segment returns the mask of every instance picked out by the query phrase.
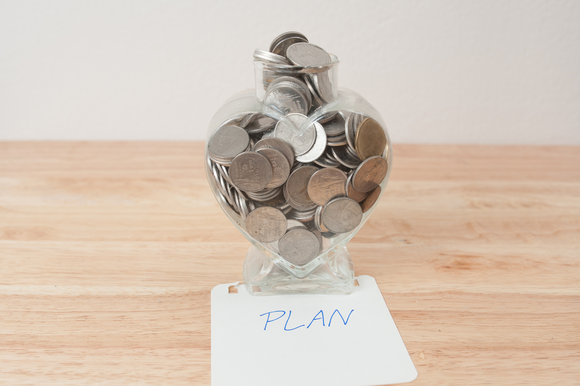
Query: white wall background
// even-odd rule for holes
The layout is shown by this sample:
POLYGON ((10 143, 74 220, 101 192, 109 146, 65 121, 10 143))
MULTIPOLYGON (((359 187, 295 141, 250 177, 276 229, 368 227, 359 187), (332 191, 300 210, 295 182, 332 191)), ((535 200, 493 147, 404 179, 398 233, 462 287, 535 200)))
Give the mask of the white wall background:
POLYGON ((230 95, 253 86, 252 54, 255 48, 267 49, 273 37, 287 30, 300 30, 314 43, 340 57, 339 84, 361 93, 382 113, 394 142, 506 144, 580 144, 580 1, 495 0, 385 1, 238 1, 222 2, 109 0, 87 1, 0 0, 0 140, 41 140, 48 139, 97 140, 137 139, 158 140, 204 139, 211 116, 230 95))

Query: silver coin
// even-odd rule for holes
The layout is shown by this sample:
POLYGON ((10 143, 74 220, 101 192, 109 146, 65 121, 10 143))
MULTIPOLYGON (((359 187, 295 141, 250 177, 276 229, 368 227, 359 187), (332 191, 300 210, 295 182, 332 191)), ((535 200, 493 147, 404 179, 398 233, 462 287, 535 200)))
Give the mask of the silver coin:
POLYGON ((256 152, 246 152, 240 154, 234 158, 230 166, 229 171, 230 178, 235 186, 244 191, 255 192, 262 190, 268 185, 272 177, 272 168, 270 163, 265 156, 256 152))
POLYGON ((332 200, 322 208, 321 218, 322 224, 330 231, 334 233, 345 233, 354 230, 360 223, 362 219, 362 210, 360 204, 348 197, 339 197, 332 200))
POLYGON ((271 137, 273 138, 268 137, 264 138, 264 137, 254 145, 253 148, 254 151, 258 151, 266 148, 271 149, 275 149, 283 153, 288 161, 291 168, 294 163, 294 151, 291 145, 287 142, 279 138, 271 137))
POLYGON ((271 207, 259 207, 252 211, 246 218, 246 229, 250 235, 257 241, 267 243, 279 240, 285 233, 287 229, 287 221, 285 215, 278 209, 271 207))
POLYGON ((332 60, 329 54, 322 48, 310 43, 304 42, 299 42, 289 46, 286 52, 286 56, 294 65, 306 67, 316 67, 323 66, 330 63, 332 60))
POLYGON ((284 188, 287 200, 291 206, 295 209, 304 211, 315 208, 316 204, 312 201, 308 195, 307 187, 311 176, 319 169, 313 166, 304 166, 296 169, 291 173, 286 184, 285 183, 284 188))
POLYGON ((288 231, 279 241, 278 246, 279 244, 280 255, 289 262, 295 265, 302 266, 312 261, 320 252, 321 245, 317 236, 313 233, 304 229, 296 228, 288 231))
POLYGON ((270 46, 270 52, 274 53, 279 55, 286 56, 286 52, 289 46, 298 42, 308 42, 308 39, 302 34, 298 32, 294 31, 290 31, 282 34, 276 37, 272 42, 270 46))
POLYGON ((330 159, 325 155, 327 154, 323 154, 322 156, 315 160, 313 161, 318 165, 327 168, 335 168, 340 166, 340 163, 336 161, 330 159))
POLYGON ((292 113, 294 114, 289 114, 285 117, 295 126, 292 127, 281 119, 277 124, 274 133, 275 137, 283 140, 289 143, 293 148, 296 156, 302 155, 312 148, 316 139, 316 125, 312 124, 305 130, 303 134, 299 134, 296 129, 300 130, 302 125, 308 119, 304 114, 292 113))
POLYGON ((229 125, 219 127, 211 137, 208 142, 208 149, 210 156, 220 159, 232 159, 243 151, 248 147, 250 140, 248 133, 241 127, 229 125))
POLYGON ((324 101, 319 94, 314 84, 312 83, 314 82, 312 78, 307 74, 306 73, 303 79, 304 79, 304 83, 306 84, 309 91, 312 96, 313 101, 313 105, 318 108, 324 105, 324 101))
POLYGON ((313 81, 313 84, 318 94, 322 100, 326 103, 330 103, 334 98, 332 83, 330 79, 329 71, 313 74, 309 74, 313 81))
POLYGON ((351 113, 347 118, 345 122, 345 126, 346 130, 345 132, 348 145, 352 148, 355 149, 355 134, 356 128, 353 124, 355 120, 356 113, 351 113))
POLYGON ((298 78, 293 76, 280 76, 275 79, 271 82, 271 86, 274 87, 278 86, 280 84, 291 85, 301 92, 301 94, 305 96, 307 100, 309 109, 312 103, 312 97, 308 87, 305 82, 298 78))
POLYGON ((255 134, 263 132, 270 130, 274 128, 277 122, 275 119, 262 114, 256 114, 250 122, 244 127, 246 131, 250 134, 255 134))
POLYGON ((266 186, 267 189, 278 187, 284 184, 288 178, 290 174, 290 165, 287 159, 282 152, 275 149, 263 148, 255 151, 265 156, 269 161, 272 167, 272 177, 270 181, 266 186))
POLYGON ((323 207, 324 206, 318 206, 316 210, 314 219, 315 227, 321 232, 325 233, 330 232, 324 225, 321 220, 321 215, 323 207))
POLYGON ((327 142, 327 138, 326 133, 322 125, 315 121, 314 125, 316 129, 316 137, 315 141, 310 150, 303 154, 296 157, 297 162, 307 163, 312 162, 320 157, 324 152, 326 148, 327 142))
POLYGON ((295 228, 298 228, 307 229, 305 225, 301 222, 297 220, 293 219, 288 219, 287 222, 288 226, 288 230, 295 228))
POLYGON ((324 168, 314 173, 309 180, 307 188, 308 195, 312 201, 319 205, 324 205, 333 198, 339 196, 346 196, 346 190, 345 185, 347 178, 346 174, 340 170, 335 168, 324 168))
POLYGON ((314 219, 314 215, 316 211, 316 208, 313 209, 305 211, 300 211, 295 209, 291 211, 288 213, 288 217, 304 223, 310 221, 314 219))
MULTIPOLYGON (((329 111, 320 117, 317 121, 324 126, 326 123, 330 122, 335 119, 339 111, 329 111)), ((343 120, 347 119, 346 118, 345 116, 343 120)))
POLYGON ((287 65, 291 64, 290 63, 286 57, 270 52, 264 50, 256 49, 253 55, 255 59, 270 63, 287 65))
POLYGON ((271 84, 265 94, 264 99, 264 103, 270 107, 276 110, 283 115, 287 115, 293 113, 307 114, 310 108, 308 96, 303 93, 294 83, 284 82, 283 83, 271 84))
POLYGON ((336 136, 344 134, 346 125, 346 119, 343 113, 337 110, 336 114, 332 120, 328 122, 323 124, 323 126, 328 136, 336 136))
POLYGON ((354 156, 345 149, 349 146, 343 146, 341 147, 332 147, 331 150, 336 159, 343 165, 351 169, 354 169, 358 167, 362 161, 357 157, 354 156))
POLYGON ((346 134, 341 134, 343 135, 333 136, 327 136, 327 145, 332 147, 341 146, 347 145, 346 134))

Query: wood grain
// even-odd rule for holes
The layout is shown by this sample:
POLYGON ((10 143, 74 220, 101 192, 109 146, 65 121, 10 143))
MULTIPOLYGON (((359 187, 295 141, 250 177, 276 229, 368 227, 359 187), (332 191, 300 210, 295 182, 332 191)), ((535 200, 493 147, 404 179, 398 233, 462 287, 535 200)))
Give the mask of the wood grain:
MULTIPOLYGON (((178 142, 2 142, 0 150, 0 384, 206 385, 210 383, 210 289, 220 283, 241 280, 242 264, 249 244, 222 214, 206 183, 203 167, 203 143, 178 142)), ((348 244, 357 273, 375 276, 419 372, 415 385, 580 385, 580 147, 457 146, 453 145, 396 145, 394 151, 394 171, 381 203, 360 233, 348 244)))

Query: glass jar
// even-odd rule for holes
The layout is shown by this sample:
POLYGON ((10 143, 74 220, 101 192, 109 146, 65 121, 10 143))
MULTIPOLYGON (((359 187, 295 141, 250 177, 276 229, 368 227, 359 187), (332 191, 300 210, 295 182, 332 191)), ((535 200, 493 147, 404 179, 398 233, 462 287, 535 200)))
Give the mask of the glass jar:
MULTIPOLYGON (((392 167, 392 147, 383 119, 376 109, 361 96, 353 91, 338 87, 337 71, 339 62, 337 56, 331 55, 332 60, 328 65, 316 67, 304 67, 254 60, 255 76, 255 89, 239 93, 230 98, 215 114, 209 125, 205 150, 206 172, 210 187, 224 213, 252 244, 245 261, 243 275, 248 294, 261 295, 303 293, 348 294, 354 290, 354 268, 349 254, 345 246, 366 222, 383 193, 389 178, 392 167), (311 211, 298 211, 285 205, 282 191, 277 194, 279 206, 285 211, 289 229, 305 228, 316 235, 320 243, 320 247, 314 258, 309 257, 305 262, 290 261, 281 254, 278 240, 269 242, 259 241, 250 234, 246 226, 246 219, 250 212, 265 204, 250 197, 257 195, 237 188, 228 172, 231 159, 217 158, 209 149, 210 140, 219 129, 227 125, 234 125, 249 132, 249 144, 245 151, 251 150, 260 139, 275 137, 275 125, 281 122, 290 127, 295 137, 301 138, 313 124, 320 124, 326 133, 330 124, 341 126, 344 121, 345 135, 332 133, 325 134, 324 154, 314 162, 298 163, 298 167, 313 165, 320 169, 331 168, 342 170, 345 175, 352 176, 356 169, 353 164, 345 165, 336 156, 339 147, 343 150, 350 146, 350 150, 355 149, 356 134, 365 120, 376 122, 384 134, 385 145, 381 155, 387 166, 382 180, 374 190, 364 193, 366 197, 360 201, 362 217, 356 226, 343 233, 332 233, 321 219, 323 211, 330 202, 316 207, 313 218, 311 211), (284 88, 284 82, 297 83, 288 77, 302 81, 310 91, 309 102, 303 97, 305 93, 292 94, 295 90, 284 88), (299 125, 287 116, 301 108, 309 114, 299 125)), ((346 183, 345 191, 352 188, 352 177, 346 183)), ((373 142, 366 138, 366 144, 373 142)))

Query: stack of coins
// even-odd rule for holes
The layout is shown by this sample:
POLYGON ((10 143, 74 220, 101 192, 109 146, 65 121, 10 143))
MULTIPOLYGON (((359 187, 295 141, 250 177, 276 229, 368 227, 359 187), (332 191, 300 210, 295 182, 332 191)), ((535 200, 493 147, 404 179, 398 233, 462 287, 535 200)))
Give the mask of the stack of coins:
POLYGON ((308 117, 333 100, 332 86, 327 67, 332 61, 331 56, 321 48, 310 43, 302 33, 288 32, 274 39, 269 51, 258 50, 254 51, 254 60, 266 63, 264 78, 266 90, 263 103, 276 112, 275 117, 256 112, 233 117, 224 122, 214 131, 207 144, 208 174, 213 181, 218 199, 239 216, 239 222, 254 239, 261 243, 267 244, 291 264, 302 266, 312 261, 331 243, 324 241, 355 231, 362 221, 364 213, 368 212, 378 200, 381 192, 381 185, 388 173, 389 165, 387 161, 388 141, 385 131, 378 122, 371 117, 356 112, 341 110, 327 112, 312 123, 308 117))

